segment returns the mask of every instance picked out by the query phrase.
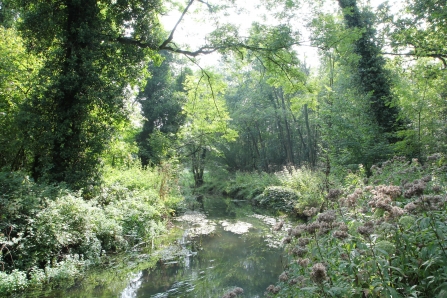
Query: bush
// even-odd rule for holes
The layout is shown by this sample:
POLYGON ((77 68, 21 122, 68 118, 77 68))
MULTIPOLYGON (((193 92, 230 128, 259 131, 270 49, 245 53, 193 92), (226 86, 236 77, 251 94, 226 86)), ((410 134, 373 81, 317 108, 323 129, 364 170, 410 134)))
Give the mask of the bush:
POLYGON ((28 283, 26 272, 20 271, 16 269, 9 273, 10 274, 0 271, 0 293, 4 293, 4 294, 8 293, 21 291, 25 289, 27 287, 28 283))
POLYGON ((384 162, 380 165, 372 165, 371 170, 372 175, 370 176, 369 180, 373 184, 379 184, 398 185, 402 186, 408 182, 415 180, 422 175, 424 170, 420 162, 416 159, 409 161, 404 157, 395 157, 392 159, 384 162))
POLYGON ((296 204, 298 200, 298 193, 294 190, 290 188, 282 186, 268 186, 261 195, 257 196, 254 200, 256 202, 261 206, 275 210, 289 213, 293 213, 296 204))
POLYGON ((112 218, 118 221, 120 227, 122 227, 122 237, 126 238, 129 243, 133 245, 139 242, 147 241, 157 236, 166 230, 162 221, 160 207, 157 211, 157 207, 149 204, 143 198, 136 196, 136 197, 123 201, 118 201, 111 204, 105 208, 105 212, 106 218, 112 218))
POLYGON ((310 209, 319 210, 324 202, 323 187, 324 176, 321 172, 313 171, 305 167, 301 168, 290 167, 276 174, 282 185, 294 190, 299 198, 296 203, 295 208, 299 214, 310 215, 309 211, 310 209))
POLYGON ((86 202, 77 194, 69 194, 55 199, 54 201, 48 200, 45 201, 45 208, 35 214, 35 218, 28 218, 28 224, 24 230, 23 237, 20 242, 20 246, 14 248, 21 263, 19 268, 29 268, 35 266, 40 266, 44 262, 56 262, 62 260, 64 256, 77 254, 85 256, 85 258, 93 260, 99 258, 101 251, 101 244, 96 234, 96 216, 100 215, 103 211, 92 201, 86 202))
POLYGON ((108 178, 108 184, 103 185, 96 193, 90 190, 87 201, 83 196, 82 191, 73 192, 61 186, 40 185, 32 182, 25 176, 18 173, 10 173, 0 172, 0 225, 2 229, 0 236, 0 271, 1 275, 0 293, 9 293, 46 282, 60 282, 75 279, 87 264, 99 262, 102 255, 107 252, 123 251, 139 244, 139 248, 145 245, 152 246, 155 238, 166 231, 165 222, 171 210, 179 201, 178 190, 174 188, 171 180, 173 173, 159 170, 144 171, 139 169, 136 174, 129 170, 129 178, 118 171, 110 171, 108 178))
POLYGON ((281 184, 275 175, 262 172, 263 173, 252 173, 236 172, 234 177, 230 179, 226 179, 223 181, 227 181, 224 191, 227 195, 233 198, 242 199, 246 199, 250 200, 263 193, 265 188, 271 186, 277 186, 281 184))

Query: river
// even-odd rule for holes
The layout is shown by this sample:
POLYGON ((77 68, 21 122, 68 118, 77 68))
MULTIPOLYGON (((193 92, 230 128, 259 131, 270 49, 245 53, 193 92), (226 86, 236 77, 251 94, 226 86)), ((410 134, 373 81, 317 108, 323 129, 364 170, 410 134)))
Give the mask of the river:
POLYGON ((41 292, 36 297, 119 297, 123 298, 140 297, 200 297, 221 297, 226 293, 238 287, 243 289, 244 293, 237 297, 262 297, 267 287, 276 282, 287 262, 287 256, 284 252, 281 243, 289 226, 286 222, 280 231, 274 231, 273 227, 280 219, 268 215, 259 210, 254 210, 248 202, 220 198, 204 198, 197 210, 189 210, 172 221, 177 238, 169 245, 158 250, 155 262, 145 262, 151 253, 140 252, 127 263, 133 269, 126 273, 123 263, 96 272, 88 278, 67 288, 41 292), (135 260, 140 260, 140 265, 135 266, 135 260))

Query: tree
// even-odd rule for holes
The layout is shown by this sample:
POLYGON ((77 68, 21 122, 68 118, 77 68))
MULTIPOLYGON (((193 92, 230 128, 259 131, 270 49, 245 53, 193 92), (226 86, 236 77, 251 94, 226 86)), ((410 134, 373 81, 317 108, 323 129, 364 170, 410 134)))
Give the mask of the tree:
POLYGON ((392 22, 388 22, 388 33, 391 39, 391 45, 394 50, 393 55, 413 57, 423 57, 437 59, 442 62, 444 68, 447 68, 447 58, 446 41, 444 37, 447 33, 447 2, 436 0, 413 0, 406 1, 406 5, 401 14, 397 17, 392 22))
POLYGON ((182 14, 173 30, 168 35, 163 32, 157 18, 163 11, 162 2, 158 0, 108 0, 99 2, 94 0, 35 1, 11 0, 11 11, 16 11, 20 16, 18 25, 30 51, 45 58, 44 64, 39 73, 39 82, 21 109, 21 126, 26 137, 30 140, 25 148, 31 155, 30 171, 34 180, 45 180, 51 182, 66 182, 74 188, 80 188, 87 183, 98 181, 98 169, 100 155, 107 146, 115 126, 126 118, 123 102, 126 95, 126 88, 142 83, 142 75, 149 60, 159 61, 158 51, 166 50, 187 55, 191 57, 216 51, 224 53, 241 53, 246 49, 252 49, 274 58, 275 50, 287 48, 294 44, 293 39, 283 38, 289 33, 283 25, 270 31, 272 35, 281 37, 267 47, 262 44, 262 39, 248 40, 237 35, 237 29, 229 25, 220 26, 208 37, 209 43, 195 50, 182 49, 174 43, 174 33, 178 25, 194 3, 199 3, 213 14, 226 6, 209 4, 196 0, 188 0, 182 10, 182 14))
POLYGON ((350 167, 356 167, 360 164, 364 164, 367 169, 373 164, 392 154, 392 149, 383 128, 379 124, 377 119, 372 111, 372 107, 370 99, 372 91, 366 92, 359 78, 359 61, 363 59, 357 52, 356 44, 364 34, 364 28, 344 26, 344 17, 331 14, 319 14, 312 22, 314 44, 321 49, 322 63, 318 82, 319 122, 321 133, 321 145, 325 154, 326 169, 339 166, 343 168, 350 167))
POLYGON ((19 27, 30 51, 45 57, 44 65, 40 71, 38 84, 22 107, 21 122, 26 137, 30 140, 26 149, 30 151, 32 156, 31 173, 35 180, 43 179, 52 182, 66 182, 74 188, 78 188, 97 179, 99 158, 110 139, 115 124, 126 119, 126 114, 123 105, 127 87, 138 84, 148 59, 157 59, 156 53, 149 48, 158 49, 161 34, 156 15, 161 12, 161 3, 157 1, 118 1, 68 0, 66 1, 15 1, 21 16, 19 27), (129 43, 129 38, 135 38, 151 46, 143 50, 129 43))
POLYGON ((394 92, 401 108, 401 116, 409 121, 407 126, 399 132, 402 136, 402 140, 396 144, 396 148, 400 153, 409 157, 416 157, 421 158, 435 153, 446 152, 445 141, 447 130, 446 124, 447 106, 445 101, 447 93, 447 89, 443 83, 446 77, 442 62, 436 62, 431 58, 421 58, 417 62, 410 66, 403 67, 401 59, 396 59, 394 68, 393 69, 396 75, 394 92))
POLYGON ((381 130, 386 136, 390 143, 397 141, 395 134, 399 125, 397 120, 398 116, 398 110, 396 106, 391 105, 392 99, 390 74, 385 67, 385 60, 381 54, 381 50, 376 40, 374 25, 374 16, 371 12, 367 11, 360 12, 357 4, 357 0, 338 0, 339 5, 343 11, 343 15, 348 28, 361 29, 361 34, 358 40, 354 41, 354 53, 360 56, 357 65, 357 78, 360 89, 368 95, 371 106, 371 111, 381 130))
POLYGON ((221 77, 218 75, 209 71, 203 71, 193 76, 188 76, 186 80, 185 87, 188 92, 188 99, 182 110, 186 115, 186 120, 180 132, 182 137, 182 148, 186 157, 190 158, 196 188, 204 183, 204 170, 208 153, 220 153, 216 145, 233 141, 237 138, 237 132, 229 127, 228 123, 231 120, 223 97, 225 93, 226 86, 221 77))
POLYGON ((5 28, 12 28, 14 25, 15 18, 17 17, 17 13, 14 9, 12 3, 11 4, 12 1, 7 0, 3 0, 1 1, 0 2, 0 25, 4 27, 5 28))
POLYGON ((246 170, 273 171, 282 170, 284 166, 290 166, 315 165, 317 155, 315 145, 315 127, 312 122, 312 114, 315 109, 314 102, 309 95, 310 91, 307 87, 307 77, 301 66, 300 62, 293 53, 284 53, 276 52, 276 57, 289 63, 279 64, 254 53, 250 53, 246 56, 252 59, 243 62, 233 61, 226 73, 231 73, 229 80, 232 88, 225 94, 231 117, 235 120, 231 124, 238 129, 239 135, 237 142, 230 144, 224 152, 227 165, 234 170, 246 170))
POLYGON ((25 150, 26 140, 17 124, 20 108, 29 93, 31 93, 35 85, 37 72, 40 67, 39 59, 35 56, 27 54, 23 44, 23 40, 19 37, 17 31, 11 28, 7 29, 0 25, 0 128, 0 168, 7 167, 11 170, 18 170, 26 167, 27 163, 27 156, 25 150))
POLYGON ((445 135, 445 100, 447 93, 442 81, 445 77, 444 71, 447 67, 447 59, 446 42, 444 36, 447 32, 447 24, 446 20, 447 6, 444 1, 430 0, 426 1, 412 0, 406 2, 400 13, 391 16, 387 10, 383 8, 383 23, 385 27, 385 33, 389 36, 391 51, 387 53, 393 57, 393 68, 396 85, 394 89, 398 104, 402 107, 401 116, 407 122, 400 132, 401 140, 395 145, 398 151, 410 157, 420 157, 434 153, 445 151, 444 141, 445 135))
POLYGON ((192 74, 192 71, 180 62, 175 60, 171 53, 167 52, 161 53, 165 59, 159 67, 150 62, 149 69, 151 76, 147 81, 145 88, 140 93, 137 98, 142 108, 142 114, 144 118, 142 131, 138 134, 137 139, 139 147, 139 155, 143 166, 147 166, 149 163, 158 164, 168 153, 168 147, 173 146, 179 129, 185 119, 185 114, 182 113, 182 107, 186 99, 186 93, 184 89, 183 84, 187 75, 192 74), (175 73, 174 68, 180 68, 179 73, 175 73))

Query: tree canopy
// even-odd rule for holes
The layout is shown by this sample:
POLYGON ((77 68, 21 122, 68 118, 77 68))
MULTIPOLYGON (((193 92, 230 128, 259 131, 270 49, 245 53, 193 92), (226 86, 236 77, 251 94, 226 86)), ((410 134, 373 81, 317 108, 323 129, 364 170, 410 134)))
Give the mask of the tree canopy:
POLYGON ((194 152, 199 148, 214 149, 229 169, 252 169, 270 171, 289 164, 316 167, 325 159, 340 165, 373 164, 394 154, 420 155, 443 149, 435 123, 442 123, 444 90, 436 82, 442 80, 445 57, 442 33, 445 29, 444 6, 436 1, 411 1, 397 14, 392 15, 384 4, 376 9, 356 0, 323 1, 310 3, 264 1, 257 6, 265 15, 265 21, 254 20, 249 28, 244 30, 224 17, 245 8, 232 1, 208 2, 194 0, 163 3, 157 0, 113 1, 76 0, 58 1, 30 1, 9 0, 0 2, 0 11, 3 39, 2 89, 11 91, 2 93, 2 124, 7 128, 1 136, 3 140, 2 166, 27 170, 36 181, 65 182, 77 189, 100 180, 100 167, 104 158, 115 156, 131 160, 137 154, 143 165, 158 164, 165 159, 194 152), (182 45, 176 42, 176 35, 184 20, 198 13, 213 27, 202 45, 182 45), (307 27, 311 45, 320 51, 320 69, 310 69, 300 55, 307 27), (224 58, 213 72, 196 65, 195 57, 216 52, 224 58), (199 136, 198 127, 215 131, 203 134, 212 137, 187 153, 177 148, 184 148, 199 136), (160 17, 175 8, 179 17, 171 31, 164 31, 160 17), (131 102, 136 95, 144 120, 130 121, 131 102), (219 145, 223 130, 240 132, 235 142, 219 145), (426 122, 424 114, 433 105, 439 112, 436 121, 426 122), (137 149, 134 144, 120 145, 116 140, 129 140, 136 135, 137 149), (192 79, 185 80, 195 67, 198 80, 193 87, 192 79), (337 4, 331 12, 322 9, 323 3, 337 4), (305 18, 298 14, 306 6, 310 14, 305 18), (428 60, 411 64, 411 57, 428 60), (174 59, 175 54, 182 54, 186 60, 174 59), (134 125, 130 131, 122 128, 127 125, 134 125), (224 118, 219 122, 213 122, 216 116, 224 118), (5 87, 14 81, 12 90, 5 87), (118 153, 126 150, 133 151, 128 154, 118 153), (427 75, 408 75, 416 72, 427 75))

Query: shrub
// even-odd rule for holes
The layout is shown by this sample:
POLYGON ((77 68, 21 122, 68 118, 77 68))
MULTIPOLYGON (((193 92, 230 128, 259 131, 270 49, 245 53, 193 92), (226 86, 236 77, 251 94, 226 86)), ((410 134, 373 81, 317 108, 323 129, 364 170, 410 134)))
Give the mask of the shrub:
POLYGON ((10 173, 0 172, 0 189, 4 192, 0 193, 0 248, 0 271, 1 275, 0 293, 9 293, 46 282, 61 282, 74 281, 88 264, 97 263, 105 252, 120 251, 139 245, 152 245, 155 238, 166 231, 165 225, 168 214, 179 201, 179 196, 170 197, 171 190, 175 195, 177 190, 172 187, 156 177, 158 169, 145 172, 142 170, 127 177, 117 172, 109 173, 108 182, 97 191, 89 191, 88 200, 83 196, 83 191, 73 192, 62 186, 52 186, 34 183, 25 176, 18 173, 10 173))
POLYGON ((320 209, 324 201, 323 189, 324 177, 322 173, 314 171, 304 167, 300 168, 291 167, 276 174, 282 185, 294 190, 299 198, 296 203, 296 209, 299 214, 306 214, 312 208, 320 209))
POLYGON ((21 291, 25 289, 28 283, 26 273, 22 271, 15 269, 10 274, 0 271, 0 293, 8 293, 21 291))
POLYGON ((278 178, 274 175, 263 172, 261 173, 254 173, 236 172, 234 177, 228 180, 224 190, 226 194, 233 198, 246 199, 250 200, 263 193, 265 188, 271 186, 276 186, 280 185, 278 178))
POLYGON ((136 196, 125 201, 117 201, 109 205, 105 210, 106 218, 113 218, 118 221, 119 224, 122 228, 122 236, 131 244, 135 244, 142 241, 147 241, 165 231, 165 230, 161 217, 161 212, 154 206, 149 204, 141 197, 136 196))
POLYGON ((423 168, 419 161, 416 159, 409 161, 404 157, 395 157, 392 159, 384 162, 380 165, 372 165, 371 170, 372 175, 370 176, 369 180, 373 184, 384 184, 402 186, 411 181, 415 180, 422 175, 423 168))
POLYGON ((296 204, 299 198, 298 193, 294 190, 290 188, 282 186, 270 186, 265 189, 263 193, 255 198, 255 202, 264 207, 272 209, 289 213, 293 213, 296 204))
POLYGON ((65 255, 79 254, 93 260, 100 257, 101 249, 101 244, 99 240, 96 236, 95 218, 102 213, 102 210, 96 206, 92 201, 86 202, 78 195, 74 194, 71 194, 54 199, 54 201, 46 200, 45 203, 46 207, 37 213, 34 218, 29 218, 26 226, 19 246, 15 248, 15 252, 21 263, 19 268, 29 268, 33 266, 40 266, 44 262, 55 262, 63 259, 65 255))

